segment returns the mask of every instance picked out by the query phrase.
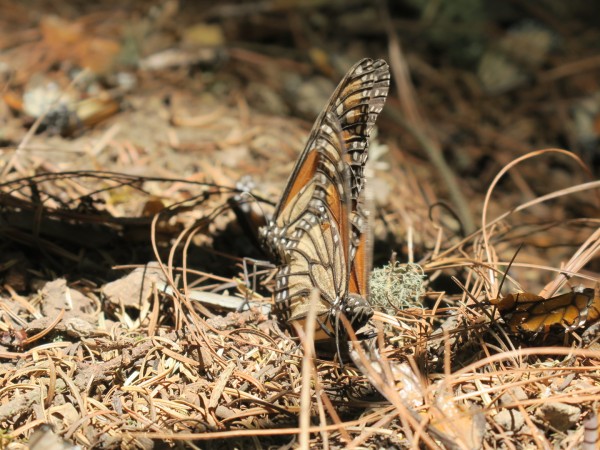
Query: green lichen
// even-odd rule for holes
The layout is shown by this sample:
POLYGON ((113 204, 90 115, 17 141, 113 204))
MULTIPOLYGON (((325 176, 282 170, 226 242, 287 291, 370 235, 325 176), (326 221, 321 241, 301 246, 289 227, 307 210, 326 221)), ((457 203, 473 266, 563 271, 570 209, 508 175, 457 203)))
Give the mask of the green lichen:
POLYGON ((370 293, 370 299, 373 306, 378 309, 389 314, 395 314, 396 311, 408 308, 417 307, 421 307, 420 297, 425 293, 425 287, 426 277, 420 265, 411 263, 405 264, 401 264, 394 262, 383 267, 373 270, 370 281, 371 292, 370 293))

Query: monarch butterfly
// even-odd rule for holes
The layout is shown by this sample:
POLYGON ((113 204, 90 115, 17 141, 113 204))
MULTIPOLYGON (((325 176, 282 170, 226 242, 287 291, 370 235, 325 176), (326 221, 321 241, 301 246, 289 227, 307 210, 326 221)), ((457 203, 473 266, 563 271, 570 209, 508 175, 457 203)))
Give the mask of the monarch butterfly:
POLYGON ((489 301, 496 306, 512 331, 530 333, 542 333, 546 334, 554 327, 561 327, 569 331, 591 324, 600 318, 600 295, 590 288, 576 288, 571 292, 556 296, 547 299, 537 295, 525 292, 510 295, 489 301))
POLYGON ((367 216, 363 206, 364 165, 368 157, 368 137, 387 96, 391 79, 386 61, 363 59, 353 66, 339 84, 313 126, 309 139, 292 172, 272 220, 260 230, 260 238, 263 244, 279 262, 275 291, 275 308, 288 322, 303 321, 309 312, 311 291, 316 287, 320 292, 317 315, 320 327, 314 339, 321 340, 334 336, 338 315, 343 312, 357 330, 366 323, 374 313, 367 301, 367 283, 370 267, 370 252, 366 229, 367 216))

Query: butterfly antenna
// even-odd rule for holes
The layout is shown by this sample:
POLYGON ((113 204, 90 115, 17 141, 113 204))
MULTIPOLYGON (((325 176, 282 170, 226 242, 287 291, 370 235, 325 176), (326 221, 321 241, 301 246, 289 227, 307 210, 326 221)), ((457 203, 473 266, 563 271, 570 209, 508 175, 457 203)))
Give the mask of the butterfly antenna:
POLYGON ((434 209, 439 208, 443 208, 458 222, 459 226, 459 235, 463 237, 467 234, 465 230, 464 224, 459 215, 450 205, 443 201, 438 201, 429 207, 428 215, 431 222, 435 222, 433 215, 434 209))
POLYGON ((507 276, 507 275, 519 252, 522 248, 523 246, 523 242, 521 242, 518 247, 510 261, 504 273, 499 286, 497 296, 501 295, 502 288, 507 276))
POLYGON ((467 288, 459 279, 452 275, 451 279, 464 293, 466 295, 474 302, 473 306, 481 308, 484 314, 491 320, 493 319, 493 315, 484 307, 489 306, 489 301, 479 301, 467 288))

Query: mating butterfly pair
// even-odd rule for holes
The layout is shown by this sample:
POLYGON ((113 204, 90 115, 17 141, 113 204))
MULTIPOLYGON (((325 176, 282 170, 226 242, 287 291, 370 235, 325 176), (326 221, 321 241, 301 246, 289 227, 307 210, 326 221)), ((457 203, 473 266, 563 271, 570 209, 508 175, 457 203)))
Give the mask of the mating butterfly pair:
POLYGON ((279 267, 276 277, 275 308, 288 322, 305 320, 311 306, 310 299, 313 289, 318 288, 320 295, 316 313, 320 329, 316 336, 316 341, 337 335, 339 315, 344 313, 356 330, 371 318, 373 312, 367 300, 371 257, 367 229, 367 213, 364 208, 364 166, 368 157, 368 139, 375 122, 384 105, 390 85, 389 69, 386 61, 365 59, 352 67, 340 83, 314 125, 306 146, 295 166, 272 220, 259 231, 262 244, 278 259, 279 267))

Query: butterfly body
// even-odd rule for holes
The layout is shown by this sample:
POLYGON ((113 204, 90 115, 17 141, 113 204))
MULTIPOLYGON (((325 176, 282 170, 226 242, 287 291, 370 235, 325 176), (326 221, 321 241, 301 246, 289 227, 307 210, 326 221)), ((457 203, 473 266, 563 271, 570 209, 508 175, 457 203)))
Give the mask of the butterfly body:
POLYGON ((370 266, 370 250, 367 237, 367 213, 364 208, 364 165, 367 159, 368 141, 369 134, 382 107, 389 88, 389 71, 385 61, 362 60, 351 69, 341 82, 315 123, 306 146, 293 170, 273 218, 259 233, 264 246, 275 258, 279 265, 275 286, 276 310, 289 322, 303 322, 311 306, 310 297, 315 287, 320 293, 316 314, 320 329, 316 339, 324 339, 335 334, 339 314, 344 313, 357 329, 374 314, 367 300, 367 279, 370 266))

